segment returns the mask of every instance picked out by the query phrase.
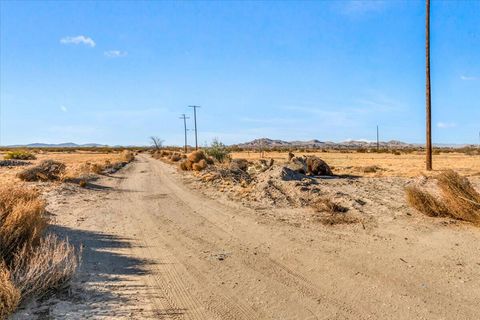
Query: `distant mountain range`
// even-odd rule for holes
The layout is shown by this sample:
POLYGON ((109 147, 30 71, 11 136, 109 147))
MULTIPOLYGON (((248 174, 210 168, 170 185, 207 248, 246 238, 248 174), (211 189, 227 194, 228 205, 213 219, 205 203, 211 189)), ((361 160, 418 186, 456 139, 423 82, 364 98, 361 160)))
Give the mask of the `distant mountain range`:
POLYGON ((36 148, 71 148, 92 147, 108 147, 107 145, 103 145, 94 143, 82 144, 78 144, 70 142, 66 143, 54 144, 36 143, 35 143, 23 145, 10 145, 7 147, 17 147, 36 148))
MULTIPOLYGON (((356 149, 361 148, 375 148, 377 144, 376 142, 360 140, 350 140, 341 142, 321 141, 315 139, 306 141, 292 141, 276 140, 265 138, 261 138, 247 142, 234 145, 236 147, 247 149, 258 149, 265 148, 263 149, 280 148, 306 148, 317 149, 326 148, 324 149, 333 148, 356 149)), ((420 144, 413 144, 395 140, 389 141, 380 141, 378 145, 382 148, 393 148, 398 149, 420 147, 424 145, 420 144)), ((461 148, 469 145, 461 144, 435 144, 434 147, 455 148, 461 148)))

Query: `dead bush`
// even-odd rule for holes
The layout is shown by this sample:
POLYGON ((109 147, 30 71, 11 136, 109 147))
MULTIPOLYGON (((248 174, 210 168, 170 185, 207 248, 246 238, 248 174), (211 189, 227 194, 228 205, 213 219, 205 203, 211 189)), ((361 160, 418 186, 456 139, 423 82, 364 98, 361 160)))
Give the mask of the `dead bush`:
POLYGON ((196 150, 198 151, 194 151, 187 156, 187 159, 193 163, 197 163, 201 160, 206 158, 204 152, 201 150, 196 150))
POLYGON ((18 176, 21 180, 28 181, 43 181, 58 180, 62 174, 64 174, 66 166, 63 163, 52 160, 44 160, 38 165, 31 168, 28 168, 19 173, 18 176))
POLYGON ((192 170, 192 166, 193 164, 190 160, 186 159, 181 162, 179 166, 181 167, 179 168, 185 171, 187 171, 192 170))
POLYGON ((207 167, 207 163, 205 159, 203 159, 198 162, 199 163, 193 163, 192 165, 192 169, 196 171, 201 171, 205 169, 207 167))
POLYGON ((445 216, 449 215, 447 208, 442 201, 438 199, 428 192, 416 186, 409 186, 405 188, 407 200, 408 203, 414 208, 428 216, 432 217, 445 216))
POLYGON ((8 265, 11 261, 16 251, 23 247, 36 245, 47 225, 47 221, 45 207, 45 201, 41 199, 38 192, 23 185, 0 185, 0 256, 8 265))
POLYGON ((371 166, 367 166, 360 169, 364 172, 362 173, 375 173, 381 170, 382 170, 379 166, 373 165, 371 166))
POLYGON ((135 157, 134 153, 128 150, 123 150, 121 154, 121 160, 125 162, 129 162, 133 161, 135 157))
POLYGON ((170 158, 171 161, 176 162, 181 160, 182 158, 180 154, 178 153, 173 153, 170 158))
POLYGON ((315 175, 317 175, 332 176, 333 174, 330 168, 326 162, 319 158, 315 156, 308 156, 306 160, 307 169, 307 173, 315 175))
POLYGON ((229 168, 232 169, 238 169, 243 171, 247 171, 249 164, 247 160, 245 159, 232 159, 229 165, 229 168))
POLYGON ((18 305, 20 301, 20 292, 14 285, 12 281, 10 272, 4 263, 0 263, 0 319, 6 319, 10 314, 14 312, 18 305))
POLYGON ((62 240, 51 234, 41 239, 40 243, 34 248, 25 245, 15 256, 12 269, 12 274, 13 282, 20 291, 23 300, 28 297, 33 296, 40 297, 52 290, 60 288, 71 279, 79 264, 79 256, 72 245, 68 241, 62 240))
POLYGON ((480 223, 480 194, 475 190, 466 177, 461 176, 453 170, 448 170, 438 175, 437 179, 439 187, 442 193, 446 205, 451 215, 458 219, 472 222, 478 224, 480 223))

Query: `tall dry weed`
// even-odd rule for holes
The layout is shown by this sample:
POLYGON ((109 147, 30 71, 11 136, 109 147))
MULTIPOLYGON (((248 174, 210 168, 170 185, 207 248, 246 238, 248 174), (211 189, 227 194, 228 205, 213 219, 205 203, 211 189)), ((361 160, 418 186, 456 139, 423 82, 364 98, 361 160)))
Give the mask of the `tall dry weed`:
POLYGON ((428 192, 416 186, 409 186, 405 188, 407 198, 407 202, 414 208, 428 216, 433 217, 444 216, 448 216, 449 214, 448 210, 444 203, 428 192))
POLYGON ((17 307, 20 301, 20 292, 14 285, 12 281, 10 272, 3 262, 0 265, 0 319, 6 319, 17 307))
POLYGON ((15 285, 21 292, 22 300, 27 297, 34 296, 38 297, 43 295, 54 289, 58 289, 68 282, 74 274, 79 264, 79 256, 72 245, 68 241, 59 239, 57 236, 50 234, 40 240, 42 241, 33 249, 26 246, 17 253, 14 258, 12 272, 13 281, 15 285))
POLYGON ((466 177, 461 176, 453 170, 448 170, 438 175, 437 179, 439 187, 442 193, 446 205, 451 215, 458 219, 472 222, 480 225, 480 194, 475 190, 466 177))
POLYGON ((38 192, 23 185, 19 184, 0 185, 0 256, 9 265, 16 251, 23 247, 35 245, 39 240, 47 225, 48 221, 45 214, 45 201, 41 199, 38 192))

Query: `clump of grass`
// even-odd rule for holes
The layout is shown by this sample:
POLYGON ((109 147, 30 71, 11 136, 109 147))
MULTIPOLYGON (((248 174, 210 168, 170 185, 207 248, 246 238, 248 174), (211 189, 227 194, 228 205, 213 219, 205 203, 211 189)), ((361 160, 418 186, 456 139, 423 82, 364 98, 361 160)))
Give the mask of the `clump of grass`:
POLYGON ((128 163, 134 160, 135 156, 133 152, 129 150, 123 150, 121 154, 121 160, 128 163))
POLYGON ((35 160, 36 158, 34 154, 30 152, 26 151, 9 151, 4 157, 4 159, 8 159, 25 160, 35 160))
POLYGON ((14 312, 18 305, 20 301, 20 292, 14 285, 12 281, 10 272, 4 263, 0 263, 0 319, 6 319, 8 315, 14 312))
POLYGON ((41 199, 39 193, 32 189, 26 188, 25 186, 14 184, 16 185, 4 185, 0 187, 0 255, 7 264, 11 263, 14 255, 20 248, 27 246, 31 247, 38 243, 41 236, 47 225, 47 221, 45 207, 45 201, 41 199))
POLYGON ((363 173, 375 173, 383 169, 378 166, 374 165, 371 166, 367 166, 362 168, 363 173))
POLYGON ((19 173, 18 176, 21 180, 28 181, 47 181, 56 180, 60 179, 65 172, 66 166, 62 163, 57 161, 51 160, 44 160, 38 165, 31 168, 28 168, 19 173))
POLYGON ((74 247, 67 241, 60 239, 54 235, 50 234, 41 239, 40 243, 34 248, 26 246, 16 254, 13 265, 12 272, 13 283, 21 291, 22 300, 32 296, 40 297, 52 290, 60 288, 70 280, 78 267, 79 259, 74 247))
POLYGON ((480 225, 480 194, 475 190, 466 177, 461 176, 453 170, 447 170, 436 177, 437 183, 441 193, 441 198, 437 198, 427 191, 414 186, 410 186, 406 188, 407 201, 413 207, 426 215, 435 217, 440 216, 448 216, 455 219, 467 221, 480 225))
POLYGON ((405 188, 407 198, 407 202, 414 208, 428 216, 432 217, 445 216, 449 215, 447 208, 443 202, 428 192, 416 186, 409 186, 405 188))
POLYGON ((46 204, 38 192, 21 184, 2 184, 0 188, 0 319, 5 318, 14 311, 20 302, 33 295, 40 296, 51 290, 58 289, 72 277, 79 263, 79 259, 72 245, 52 235, 44 236, 48 220, 46 216, 46 204))
POLYGON ((461 176, 453 170, 447 170, 437 177, 439 187, 442 193, 445 203, 448 208, 451 215, 458 219, 472 222, 478 224, 480 223, 480 195, 473 187, 470 183, 467 178, 461 176))

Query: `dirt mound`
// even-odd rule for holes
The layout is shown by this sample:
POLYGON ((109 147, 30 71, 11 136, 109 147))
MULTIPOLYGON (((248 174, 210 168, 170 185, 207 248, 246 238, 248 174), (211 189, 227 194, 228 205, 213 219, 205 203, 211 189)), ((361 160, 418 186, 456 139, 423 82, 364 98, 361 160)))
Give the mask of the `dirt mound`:
POLYGON ((307 172, 308 174, 317 175, 331 176, 333 175, 332 171, 326 162, 319 158, 315 156, 310 156, 306 158, 307 172))
POLYGON ((58 180, 62 174, 64 174, 66 166, 63 163, 52 160, 44 160, 38 165, 34 167, 26 169, 18 174, 18 176, 21 180, 28 181, 41 181, 58 180))
POLYGON ((193 163, 192 165, 192 169, 196 171, 201 171, 205 169, 207 167, 207 163, 205 159, 203 159, 198 162, 199 163, 193 163))
POLYGON ((286 165, 287 168, 295 172, 303 174, 306 174, 307 170, 307 168, 306 159, 302 157, 293 157, 286 165))

